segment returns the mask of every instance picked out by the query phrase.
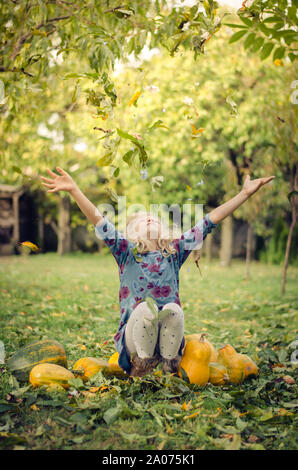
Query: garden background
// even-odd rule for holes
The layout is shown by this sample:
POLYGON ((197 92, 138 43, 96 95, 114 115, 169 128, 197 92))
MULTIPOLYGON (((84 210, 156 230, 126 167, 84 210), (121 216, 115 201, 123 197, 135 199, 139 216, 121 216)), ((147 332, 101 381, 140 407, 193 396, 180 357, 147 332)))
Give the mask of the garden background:
POLYGON ((118 196, 126 196, 128 204, 203 204, 205 214, 235 195, 240 189, 246 172, 254 178, 275 174, 275 180, 252 197, 230 217, 226 218, 204 242, 199 262, 202 277, 192 256, 181 271, 181 299, 185 314, 185 334, 206 332, 217 349, 228 343, 254 358, 261 374, 241 385, 199 388, 173 376, 150 375, 142 379, 105 378, 101 373, 85 384, 77 378, 69 392, 51 392, 18 382, 2 362, 0 381, 0 447, 22 449, 296 449, 295 437, 297 320, 297 113, 297 68, 296 64, 297 16, 295 2, 271 0, 235 2, 236 10, 220 1, 128 1, 123 5, 115 1, 50 1, 26 2, 22 0, 1 3, 0 116, 0 223, 1 335, 7 357, 28 342, 51 337, 65 346, 70 366, 81 356, 107 358, 115 351, 112 339, 119 325, 118 274, 112 255, 94 235, 94 230, 67 193, 47 193, 39 178, 58 165, 68 171, 93 204, 108 203, 117 208, 118 196))

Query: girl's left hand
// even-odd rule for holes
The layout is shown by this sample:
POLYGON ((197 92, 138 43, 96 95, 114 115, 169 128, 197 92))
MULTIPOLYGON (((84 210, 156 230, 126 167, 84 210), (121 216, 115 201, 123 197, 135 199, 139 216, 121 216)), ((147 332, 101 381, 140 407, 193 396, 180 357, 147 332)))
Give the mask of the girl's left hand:
POLYGON ((275 176, 260 178, 253 180, 250 179, 250 175, 247 175, 244 181, 243 188, 243 190, 248 197, 250 196, 257 191, 260 187, 269 182, 275 178, 275 176))

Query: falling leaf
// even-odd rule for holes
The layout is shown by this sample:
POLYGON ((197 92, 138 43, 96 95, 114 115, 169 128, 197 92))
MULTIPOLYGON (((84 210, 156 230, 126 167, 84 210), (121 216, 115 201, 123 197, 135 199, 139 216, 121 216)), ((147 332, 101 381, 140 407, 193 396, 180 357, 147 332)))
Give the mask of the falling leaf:
POLYGON ((192 129, 192 133, 193 135, 197 135, 205 131, 205 128, 201 128, 197 129, 196 128, 192 123, 191 125, 192 129))
POLYGON ((229 94, 226 99, 226 101, 231 107, 231 114, 235 116, 236 117, 238 117, 239 113, 238 112, 237 105, 233 100, 229 94))
POLYGON ((153 125, 148 128, 148 130, 153 130, 155 128, 165 128, 169 130, 169 126, 168 128, 165 124, 164 125, 162 120, 157 120, 153 125))
POLYGON ((163 450, 164 447, 166 443, 166 440, 164 440, 158 445, 157 449, 159 450, 163 450))
POLYGON ((170 427, 168 423, 166 423, 166 427, 167 433, 171 435, 174 434, 174 430, 170 427))
POLYGON ((30 406, 31 410, 35 411, 39 411, 41 409, 39 408, 38 408, 36 404, 34 404, 30 406))
POLYGON ((40 249, 35 244, 29 241, 27 241, 19 243, 23 246, 27 246, 28 247, 33 251, 37 251, 40 249))
POLYGON ((192 188, 188 185, 186 185, 186 188, 188 192, 190 192, 192 188))
POLYGON ((107 193, 111 200, 113 200, 113 201, 118 203, 118 199, 119 197, 118 195, 112 188, 108 187, 106 189, 106 193, 107 193))
POLYGON ((153 193, 155 191, 156 187, 160 187, 164 179, 164 177, 162 176, 154 176, 156 177, 152 177, 150 180, 151 185, 153 193))
POLYGON ((259 439, 258 437, 252 434, 251 434, 248 439, 249 444, 250 443, 254 443, 258 441, 259 439))
POLYGON ((296 384, 295 383, 295 381, 293 377, 286 375, 287 376, 283 376, 283 378, 284 382, 285 382, 290 385, 296 384))
POLYGON ((132 106, 134 104, 136 106, 137 101, 141 93, 140 91, 137 91, 132 97, 129 102, 129 106, 132 106))
POLYGON ((280 59, 275 59, 274 61, 274 65, 277 66, 283 66, 284 64, 282 60, 280 59))
POLYGON ((183 417, 184 420, 191 419, 192 419, 199 415, 200 411, 199 409, 198 411, 197 411, 194 413, 190 415, 183 417))
POLYGON ((143 259, 140 255, 139 257, 137 246, 135 246, 132 250, 133 255, 137 262, 142 262, 143 260, 143 259))
POLYGON ((111 151, 109 152, 97 161, 97 166, 101 167, 108 166, 112 163, 115 157, 115 155, 114 151, 111 151))

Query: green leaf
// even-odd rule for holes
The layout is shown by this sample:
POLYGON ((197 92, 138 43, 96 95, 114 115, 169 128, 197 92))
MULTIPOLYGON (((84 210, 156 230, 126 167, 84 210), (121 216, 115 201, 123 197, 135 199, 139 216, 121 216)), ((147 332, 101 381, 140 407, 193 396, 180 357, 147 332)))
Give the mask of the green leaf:
POLYGON ((257 52, 262 46, 264 42, 264 38, 260 37, 255 40, 253 46, 252 44, 251 51, 253 52, 257 52))
POLYGON ((145 300, 152 314, 153 314, 156 320, 158 317, 158 307, 156 310, 156 304, 155 302, 150 296, 146 295, 145 300))
POLYGON ((115 157, 114 151, 110 151, 112 152, 109 152, 97 161, 97 166, 101 167, 108 166, 112 163, 115 157))
POLYGON ((251 46, 254 41, 256 36, 255 33, 250 33, 246 38, 243 45, 244 45, 244 48, 247 49, 251 46))
POLYGON ((271 54, 273 47, 274 49, 274 44, 272 43, 265 43, 267 44, 263 45, 260 56, 261 60, 265 60, 271 54))
POLYGON ((107 424, 109 425, 115 422, 119 416, 122 408, 119 406, 108 409, 105 413, 104 412, 103 418, 106 423, 107 424))
POLYGON ((164 125, 162 120, 157 120, 152 126, 147 129, 150 130, 151 130, 155 128, 165 128, 169 130, 169 126, 168 128, 165 124, 164 125))
POLYGON ((120 168, 119 167, 117 168, 116 169, 113 174, 113 175, 116 179, 119 175, 120 173, 120 168))
POLYGON ((276 15, 263 19, 263 23, 272 23, 281 22, 281 17, 276 15))
POLYGON ((133 255, 137 262, 142 262, 143 260, 143 259, 140 255, 139 257, 138 250, 137 246, 135 246, 132 250, 133 255))
POLYGON ((284 56, 285 52, 285 48, 281 46, 282 47, 278 47, 274 52, 273 59, 273 61, 277 59, 282 59, 284 56))
POLYGON ((254 25, 253 24, 252 20, 248 19, 247 17, 239 16, 240 20, 246 25, 250 27, 250 26, 254 25))
POLYGON ((112 200, 117 203, 118 203, 118 199, 119 197, 118 195, 112 188, 108 187, 106 188, 106 192, 110 198, 112 200))
POLYGON ((131 151, 126 152, 122 158, 124 162, 128 164, 130 166, 132 165, 132 161, 134 154, 135 156, 135 151, 133 150, 129 150, 131 151))
POLYGON ((78 378, 73 378, 68 381, 68 383, 76 389, 84 388, 84 385, 82 379, 78 378))
POLYGON ((183 368, 181 367, 180 368, 181 373, 182 377, 182 378, 185 382, 189 384, 190 382, 189 378, 187 374, 183 368))
POLYGON ((22 170, 18 167, 14 165, 13 164, 12 169, 13 171, 17 173, 22 174, 22 170))
POLYGON ((229 42, 229 43, 233 43, 237 41, 243 37, 247 32, 247 30, 243 31, 239 31, 235 33, 230 37, 229 42))
POLYGON ((225 25, 229 27, 234 28, 246 29, 246 30, 248 29, 247 26, 243 25, 237 24, 223 23, 223 25, 225 25))

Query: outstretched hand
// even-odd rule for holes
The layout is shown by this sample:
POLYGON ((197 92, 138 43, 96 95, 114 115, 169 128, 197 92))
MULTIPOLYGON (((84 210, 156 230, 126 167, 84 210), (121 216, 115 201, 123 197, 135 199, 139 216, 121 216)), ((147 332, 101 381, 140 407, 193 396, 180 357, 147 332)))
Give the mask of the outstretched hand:
POLYGON ((69 192, 74 189, 75 185, 75 183, 70 175, 60 167, 56 167, 57 171, 61 174, 59 175, 55 174, 54 172, 47 168, 48 173, 52 176, 52 179, 41 176, 41 180, 42 179, 47 182, 46 183, 42 182, 43 185, 50 188, 47 192, 67 191, 69 192))
POLYGON ((252 180, 250 179, 250 175, 247 175, 244 181, 243 187, 243 191, 245 192, 247 196, 251 196, 254 193, 262 186, 266 184, 275 178, 275 176, 265 177, 252 180))

